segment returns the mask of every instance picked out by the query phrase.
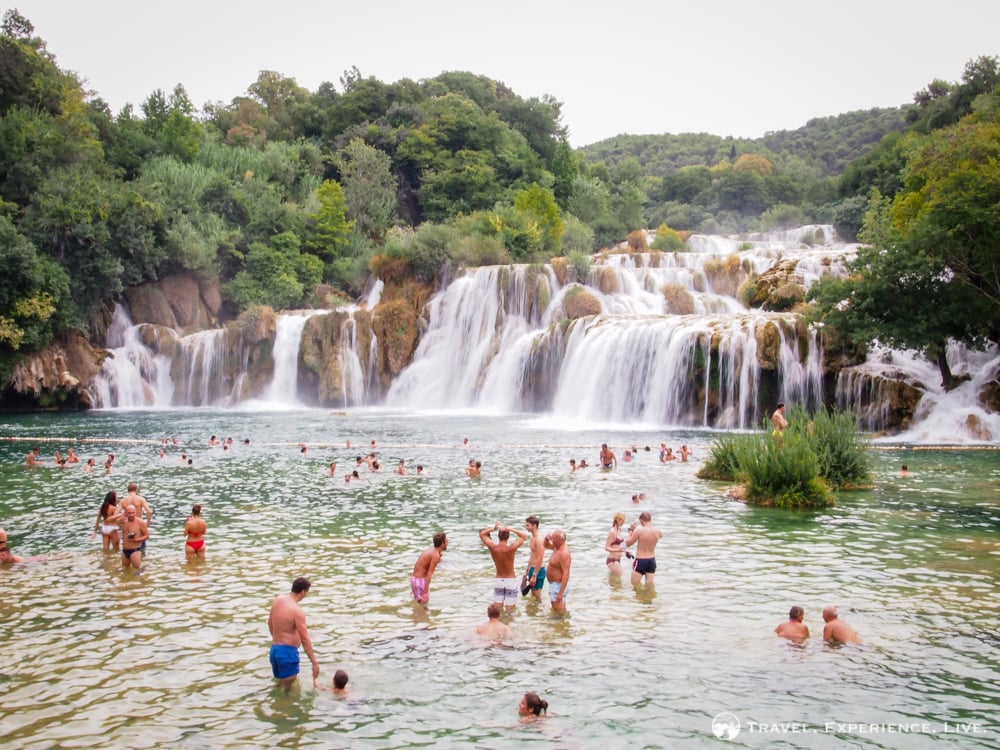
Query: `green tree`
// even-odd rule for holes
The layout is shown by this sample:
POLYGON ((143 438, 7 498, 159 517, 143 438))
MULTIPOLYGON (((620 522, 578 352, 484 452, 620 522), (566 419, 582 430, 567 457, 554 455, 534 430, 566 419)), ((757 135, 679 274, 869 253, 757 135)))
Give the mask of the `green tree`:
POLYGON ((367 237, 379 240, 396 219, 398 206, 396 179, 391 171, 391 159, 388 154, 367 144, 359 138, 353 138, 348 145, 337 153, 337 164, 348 216, 367 237))
POLYGON ((542 232, 543 240, 541 251, 551 255, 559 252, 560 242, 565 226, 558 206, 552 191, 542 187, 535 183, 527 188, 520 191, 515 195, 514 202, 515 209, 531 217, 539 226, 542 232))
POLYGON ((341 185, 334 180, 325 180, 315 193, 319 204, 318 209, 309 215, 314 227, 313 233, 306 245, 329 265, 338 259, 348 245, 350 235, 354 225, 353 221, 347 218, 348 208, 341 185))

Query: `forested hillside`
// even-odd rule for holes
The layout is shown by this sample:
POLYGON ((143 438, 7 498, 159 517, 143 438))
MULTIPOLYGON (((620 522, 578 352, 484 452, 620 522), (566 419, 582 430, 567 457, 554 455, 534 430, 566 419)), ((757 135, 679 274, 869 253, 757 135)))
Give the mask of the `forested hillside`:
POLYGON ((961 84, 934 81, 909 108, 874 110, 814 120, 798 131, 770 134, 759 141, 731 140, 709 135, 623 136, 576 151, 566 141, 559 100, 521 97, 501 83, 470 72, 446 72, 429 79, 385 83, 353 69, 310 92, 277 71, 262 71, 243 96, 197 109, 181 83, 116 113, 61 67, 27 18, 8 10, 0 31, 0 261, 8 271, 0 280, 0 382, 7 383, 13 364, 73 329, 87 333, 123 289, 184 270, 221 284, 225 319, 251 308, 320 305, 359 294, 370 274, 432 285, 453 266, 545 261, 561 254, 582 274, 593 251, 621 241, 634 230, 659 227, 655 248, 683 250, 683 231, 741 231, 833 220, 848 238, 860 229, 872 196, 901 202, 894 221, 921 214, 907 196, 926 190, 913 160, 928 161, 941 133, 974 117, 980 128, 996 122, 996 58, 971 61, 961 84))

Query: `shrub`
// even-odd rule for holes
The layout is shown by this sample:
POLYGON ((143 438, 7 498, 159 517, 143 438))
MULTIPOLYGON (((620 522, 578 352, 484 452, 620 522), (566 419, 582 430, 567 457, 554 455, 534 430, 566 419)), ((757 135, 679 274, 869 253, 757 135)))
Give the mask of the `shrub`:
POLYGON ((567 258, 570 271, 574 280, 580 283, 585 283, 590 273, 591 261, 591 256, 581 252, 572 252, 567 258))
POLYGON ((626 242, 630 249, 636 252, 644 252, 648 249, 648 245, 646 233, 644 230, 635 230, 628 233, 626 237, 626 242))
POLYGON ((742 444, 752 439, 752 435, 745 434, 725 433, 716 438, 710 450, 709 457, 696 475, 701 479, 727 481, 735 481, 738 473, 738 456, 741 451, 742 444))
POLYGON ((670 228, 665 224, 661 224, 657 229, 651 248, 655 250, 670 252, 674 252, 684 250, 686 246, 685 242, 680 233, 675 230, 670 228))
POLYGON ((804 412, 794 408, 789 415, 789 430, 801 431, 810 442, 818 458, 819 474, 834 487, 845 488, 862 486, 870 482, 871 462, 867 439, 860 431, 856 415, 848 412, 829 413, 825 410, 818 411, 810 422, 804 412))

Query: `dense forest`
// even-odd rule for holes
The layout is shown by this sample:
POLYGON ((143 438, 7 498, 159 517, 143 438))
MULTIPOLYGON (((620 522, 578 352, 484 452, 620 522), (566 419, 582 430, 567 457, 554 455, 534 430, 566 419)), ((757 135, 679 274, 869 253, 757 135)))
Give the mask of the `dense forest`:
POLYGON ((385 83, 353 69, 312 93, 276 71, 263 71, 240 98, 196 108, 180 84, 115 113, 73 73, 62 70, 27 18, 10 9, 0 29, 0 261, 9 271, 0 280, 0 382, 7 383, 15 363, 72 330, 89 332, 95 316, 127 288, 183 270, 220 281, 229 318, 257 305, 286 308, 357 297, 372 273, 434 284, 457 266, 544 261, 563 254, 578 269, 594 251, 621 241, 637 229, 658 228, 654 248, 683 251, 684 232, 735 232, 832 222, 842 237, 871 243, 850 280, 817 286, 813 314, 840 330, 842 347, 863 347, 875 340, 938 350, 949 337, 975 345, 1000 340, 997 230, 1000 225, 1000 95, 997 57, 970 60, 960 83, 933 81, 907 107, 854 112, 752 140, 731 140, 705 134, 621 136, 577 150, 570 148, 556 98, 523 98, 498 81, 468 72, 445 72, 431 79, 385 83))

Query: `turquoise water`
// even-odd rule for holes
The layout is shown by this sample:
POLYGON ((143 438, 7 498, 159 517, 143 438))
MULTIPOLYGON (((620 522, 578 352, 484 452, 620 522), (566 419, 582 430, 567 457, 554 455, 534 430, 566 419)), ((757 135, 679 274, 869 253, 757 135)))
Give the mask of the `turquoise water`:
POLYGON ((1000 460, 997 451, 878 449, 874 490, 842 495, 836 508, 803 514, 751 508, 724 499, 722 486, 693 476, 712 443, 710 433, 558 425, 537 417, 371 411, 179 411, 2 417, 0 439, 0 520, 16 553, 47 558, 0 569, 0 735, 10 747, 314 747, 387 748, 424 746, 605 748, 610 747, 996 747, 998 739, 1000 460), (486 647, 471 635, 491 599, 492 564, 476 533, 494 520, 519 526, 529 513, 541 517, 543 532, 564 528, 574 558, 565 619, 552 616, 548 604, 522 600, 509 622, 517 635, 508 647, 486 647), (303 604, 326 684, 338 667, 349 671, 355 699, 344 703, 305 684, 289 697, 274 689, 267 660, 269 602, 301 574, 314 582, 303 604), (103 494, 135 480, 156 511, 143 575, 122 574, 118 559, 89 537, 103 494), (655 591, 637 590, 606 572, 602 542, 615 512, 638 513, 630 498, 639 491, 663 534, 655 591), (414 560, 438 529, 449 533, 450 545, 432 583, 430 612, 414 607, 407 584, 414 560), (570 457, 595 463, 601 442, 653 448, 612 473, 567 471, 570 457), (183 522, 195 501, 209 524, 207 563, 187 564, 183 555, 183 522), (834 603, 865 641, 860 646, 830 647, 821 643, 821 607, 834 603), (800 647, 772 635, 793 603, 803 606, 813 637, 800 647), (376 438, 384 471, 347 486, 340 477, 376 438), (519 726, 515 708, 526 689, 549 701, 551 716, 544 722, 519 726), (53 452, 69 448, 99 461, 95 474, 51 467, 53 452), (661 441, 695 450, 690 463, 659 464, 655 451, 661 441), (716 738, 711 723, 723 711, 736 715, 742 730, 733 741, 716 738), (392 475, 399 458, 429 467, 430 478, 392 475), (36 441, 50 465, 29 470, 23 457, 36 441), (468 458, 483 460, 483 479, 463 476, 468 458), (230 452, 207 446, 211 434, 236 440, 230 452), (99 467, 108 450, 118 455, 111 477, 99 467), (156 457, 163 436, 177 436, 165 459, 156 457), (195 466, 181 466, 180 451, 190 452, 195 466), (336 479, 325 475, 331 459, 339 462, 336 479), (896 476, 905 461, 913 476, 896 476))

